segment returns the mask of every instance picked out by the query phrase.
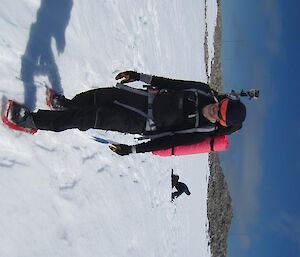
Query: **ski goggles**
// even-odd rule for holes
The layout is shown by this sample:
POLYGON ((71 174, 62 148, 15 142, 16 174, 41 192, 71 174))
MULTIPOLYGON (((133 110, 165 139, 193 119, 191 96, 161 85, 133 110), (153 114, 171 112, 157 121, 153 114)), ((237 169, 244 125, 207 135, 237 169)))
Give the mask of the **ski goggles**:
POLYGON ((228 126, 226 122, 226 117, 227 109, 229 101, 229 99, 227 98, 225 99, 223 99, 219 104, 219 109, 218 113, 219 121, 220 125, 227 127, 228 126))

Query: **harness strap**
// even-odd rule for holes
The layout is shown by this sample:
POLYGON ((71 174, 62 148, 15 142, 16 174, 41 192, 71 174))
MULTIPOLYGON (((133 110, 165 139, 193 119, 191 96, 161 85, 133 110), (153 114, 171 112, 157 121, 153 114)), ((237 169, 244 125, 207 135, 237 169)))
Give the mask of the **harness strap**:
POLYGON ((134 88, 128 86, 120 83, 117 83, 116 87, 123 90, 136 94, 141 95, 147 97, 148 101, 148 104, 147 113, 144 112, 140 110, 139 109, 126 104, 121 103, 117 101, 114 101, 114 103, 125 108, 135 112, 146 118, 146 125, 145 130, 148 131, 154 131, 156 130, 156 126, 154 122, 152 105, 156 94, 147 92, 147 91, 134 88))
POLYGON ((190 89, 182 89, 185 91, 189 91, 198 93, 208 97, 214 96, 213 91, 209 92, 204 92, 203 90, 199 89, 192 88, 190 89))
POLYGON ((200 116, 199 113, 199 101, 198 92, 195 92, 196 101, 195 104, 196 113, 194 114, 196 114, 195 119, 195 127, 197 128, 199 125, 200 116))
MULTIPOLYGON (((147 97, 148 101, 148 108, 147 113, 142 111, 137 108, 115 101, 113 102, 116 104, 135 112, 143 116, 147 119, 145 130, 148 131, 154 131, 157 129, 154 120, 152 107, 154 99, 159 91, 160 90, 151 90, 150 87, 147 91, 134 88, 124 84, 118 83, 117 82, 116 87, 123 90, 147 97)), ((199 127, 198 128, 199 124, 200 116, 198 108, 199 104, 199 100, 198 93, 207 96, 213 96, 216 102, 218 102, 217 98, 214 96, 213 91, 209 92, 205 92, 201 90, 197 89, 186 89, 183 91, 190 91, 195 93, 195 105, 196 109, 195 114, 192 115, 195 117, 195 128, 178 131, 163 132, 155 135, 146 135, 140 139, 147 139, 151 138, 152 139, 170 135, 179 134, 191 133, 202 132, 211 132, 217 129, 217 126, 199 127)), ((179 104, 183 104, 183 98, 179 104)))
POLYGON ((120 102, 116 100, 115 102, 114 100, 114 103, 127 109, 137 113, 146 118, 147 119, 146 126, 146 130, 151 131, 156 129, 155 123, 154 123, 153 119, 150 118, 146 113, 142 111, 137 108, 130 106, 126 104, 120 103, 120 102))
POLYGON ((153 110, 152 106, 153 108, 153 102, 156 94, 152 93, 148 93, 148 120, 146 124, 146 131, 152 131, 156 130, 156 126, 154 122, 153 110))
POLYGON ((215 131, 217 128, 217 126, 206 126, 208 127, 203 127, 187 129, 178 131, 168 131, 153 135, 145 135, 139 138, 139 139, 143 140, 144 139, 155 139, 167 136, 172 136, 178 134, 186 134, 193 133, 210 132, 215 131))

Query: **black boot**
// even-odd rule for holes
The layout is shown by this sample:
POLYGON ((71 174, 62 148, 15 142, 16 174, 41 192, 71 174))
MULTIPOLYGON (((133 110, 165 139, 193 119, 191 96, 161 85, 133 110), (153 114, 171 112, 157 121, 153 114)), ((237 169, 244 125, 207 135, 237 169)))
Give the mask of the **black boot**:
POLYGON ((57 94, 52 88, 47 88, 46 93, 46 102, 49 107, 54 110, 63 110, 66 108, 63 105, 65 99, 64 95, 57 94))
POLYGON ((8 118, 15 124, 18 126, 25 128, 31 128, 35 129, 36 127, 33 120, 32 116, 31 116, 29 111, 24 107, 23 106, 15 103, 11 110, 8 118))

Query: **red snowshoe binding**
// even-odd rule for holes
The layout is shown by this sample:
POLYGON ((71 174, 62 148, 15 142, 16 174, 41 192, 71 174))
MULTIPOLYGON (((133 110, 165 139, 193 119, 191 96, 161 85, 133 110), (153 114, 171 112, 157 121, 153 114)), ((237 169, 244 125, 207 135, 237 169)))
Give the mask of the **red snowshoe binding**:
POLYGON ((46 87, 46 102, 47 106, 48 106, 53 110, 63 110, 64 108, 65 107, 61 105, 60 100, 65 97, 64 96, 56 93, 52 88, 46 87))

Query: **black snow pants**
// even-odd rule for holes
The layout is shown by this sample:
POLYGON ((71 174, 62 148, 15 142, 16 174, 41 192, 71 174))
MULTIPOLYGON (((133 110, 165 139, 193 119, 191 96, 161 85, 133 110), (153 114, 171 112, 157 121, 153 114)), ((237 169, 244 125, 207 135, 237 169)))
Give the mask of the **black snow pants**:
POLYGON ((59 132, 68 129, 77 128, 83 131, 93 128, 135 134, 142 134, 145 130, 146 122, 146 118, 140 114, 118 104, 119 103, 135 108, 147 114, 148 103, 147 96, 140 95, 117 88, 100 88, 81 93, 77 95, 71 100, 67 99, 62 103, 65 109, 60 111, 46 110, 40 110, 35 113, 31 113, 36 127, 41 130, 47 130, 59 132))

